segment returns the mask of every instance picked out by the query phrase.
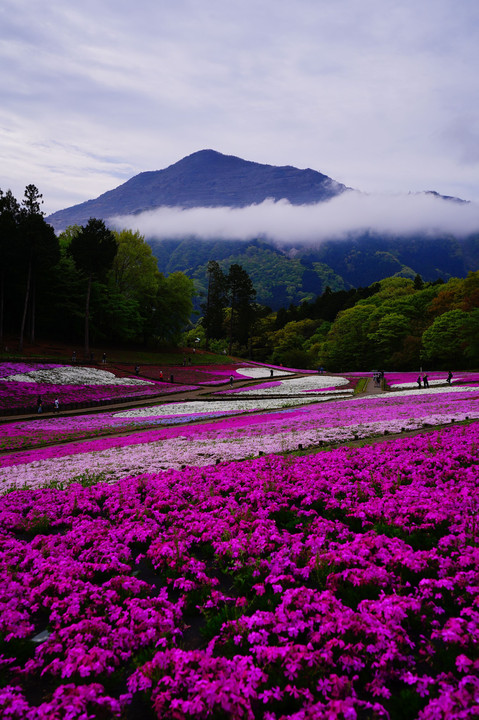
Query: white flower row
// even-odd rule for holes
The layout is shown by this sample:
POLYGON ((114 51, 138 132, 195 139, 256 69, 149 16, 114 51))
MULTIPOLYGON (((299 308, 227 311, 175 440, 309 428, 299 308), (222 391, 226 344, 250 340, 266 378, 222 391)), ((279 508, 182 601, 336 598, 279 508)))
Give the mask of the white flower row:
POLYGON ((477 386, 453 386, 443 385, 439 387, 420 388, 416 385, 407 384, 400 386, 404 389, 394 391, 389 393, 385 393, 377 396, 379 398, 385 398, 389 399, 398 397, 409 396, 423 396, 427 394, 462 393, 466 392, 477 392, 477 386))
POLYGON ((149 381, 136 378, 121 378, 117 377, 111 372, 94 368, 65 366, 48 369, 43 369, 7 376, 2 380, 29 383, 36 383, 60 385, 149 385, 154 384, 149 381))
MULTIPOLYGON (((332 399, 332 394, 326 393, 320 397, 278 398, 250 400, 246 398, 238 400, 190 401, 186 402, 166 404, 139 408, 121 412, 115 413, 113 417, 164 417, 182 415, 212 413, 233 413, 237 411, 245 412, 258 410, 259 411, 272 410, 319 402, 332 399)), ((343 399, 336 394, 333 399, 343 399)), ((349 397, 345 393, 344 397, 349 397)))
MULTIPOLYGON (((268 377, 271 377, 271 368, 267 367, 243 367, 236 369, 236 373, 244 376, 249 378, 256 379, 268 377)), ((291 372, 273 369, 274 377, 282 376, 291 375, 291 372)))
MULTIPOLYGON (((272 395, 294 395, 298 393, 310 392, 317 390, 322 392, 324 388, 339 387, 349 384, 349 380, 343 377, 331 376, 310 375, 298 378, 292 378, 281 380, 279 385, 273 384, 269 387, 262 386, 261 388, 247 388, 233 392, 236 395, 259 396, 272 395)), ((348 392, 343 390, 342 394, 348 392)), ((350 394, 354 393, 351 389, 350 394)))

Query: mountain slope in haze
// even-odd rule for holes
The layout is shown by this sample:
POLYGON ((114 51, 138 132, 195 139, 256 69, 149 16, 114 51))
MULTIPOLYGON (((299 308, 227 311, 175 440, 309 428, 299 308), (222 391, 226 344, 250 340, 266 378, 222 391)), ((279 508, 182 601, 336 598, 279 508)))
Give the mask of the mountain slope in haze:
POLYGON ((250 241, 230 240, 200 240, 196 238, 163 240, 150 239, 149 243, 158 262, 159 270, 167 275, 180 269, 194 280, 198 293, 194 307, 199 310, 207 291, 208 281, 207 264, 210 259, 217 260, 226 273, 232 263, 240 264, 248 273, 257 292, 256 301, 275 310, 306 300, 310 301, 330 287, 333 291, 368 286, 387 277, 396 276, 413 278, 418 274, 426 281, 447 280, 452 277, 463 277, 479 268, 479 233, 461 241, 449 235, 433 238, 422 236, 402 237, 380 236, 366 233, 353 238, 324 242, 315 247, 311 245, 278 246, 260 239, 250 241))
MULTIPOLYGON (((241 264, 250 276, 257 291, 257 301, 274 309, 312 299, 329 287, 334 290, 368 286, 384 278, 396 275, 414 278, 417 273, 426 281, 465 276, 479 267, 479 232, 463 238, 449 233, 436 232, 402 236, 398 233, 383 233, 364 230, 341 239, 333 238, 306 244, 292 238, 288 244, 276 244, 274 238, 239 241, 223 237, 201 241, 199 237, 159 238, 152 233, 146 238, 157 258, 159 270, 166 275, 178 270, 193 278, 199 293, 196 300, 198 310, 207 284, 207 262, 216 259, 226 272, 232 263, 241 264)), ((91 216, 107 220, 118 215, 134 215, 160 207, 225 207, 238 208, 260 203, 269 198, 277 201, 284 199, 295 205, 306 205, 325 201, 352 190, 317 171, 260 164, 210 150, 201 150, 162 170, 142 173, 95 199, 60 211, 47 218, 57 232, 72 224, 85 225, 91 216)), ((424 195, 432 195, 449 204, 465 202, 430 191, 424 195)))
POLYGON ((248 161, 211 150, 201 150, 190 155, 163 170, 140 173, 118 187, 101 195, 97 198, 52 214, 46 219, 58 232, 73 224, 84 225, 91 216, 105 220, 116 215, 133 215, 163 206, 188 208, 197 207, 242 207, 263 202, 269 198, 276 200, 287 199, 291 204, 300 205, 325 201, 349 189, 320 172, 309 169, 300 169, 290 166, 274 166, 248 161))

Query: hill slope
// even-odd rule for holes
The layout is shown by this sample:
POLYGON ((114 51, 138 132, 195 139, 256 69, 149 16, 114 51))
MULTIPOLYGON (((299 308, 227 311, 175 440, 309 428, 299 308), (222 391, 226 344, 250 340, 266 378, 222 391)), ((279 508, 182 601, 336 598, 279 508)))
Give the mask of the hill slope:
POLYGON ((270 197, 275 200, 286 199, 293 204, 307 204, 327 200, 349 189, 317 171, 286 166, 280 167, 251 162, 232 156, 228 156, 212 150, 201 150, 162 170, 140 173, 118 187, 84 203, 56 212, 46 219, 58 232, 73 224, 84 225, 91 216, 105 220, 116 215, 133 215, 163 206, 190 208, 195 207, 242 207, 262 202, 270 197))

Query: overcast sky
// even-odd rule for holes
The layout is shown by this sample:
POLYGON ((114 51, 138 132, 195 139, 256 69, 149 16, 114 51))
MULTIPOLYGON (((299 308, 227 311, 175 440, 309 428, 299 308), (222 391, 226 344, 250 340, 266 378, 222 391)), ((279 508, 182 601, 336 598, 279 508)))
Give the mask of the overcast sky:
POLYGON ((142 171, 161 169, 200 149, 208 148, 262 163, 313 168, 346 185, 371 193, 391 194, 430 190, 479 202, 479 2, 475 0, 163 0, 82 0, 78 3, 61 0, 2 0, 0 7, 0 187, 21 199, 26 185, 33 182, 43 194, 46 214, 98 196, 142 171))

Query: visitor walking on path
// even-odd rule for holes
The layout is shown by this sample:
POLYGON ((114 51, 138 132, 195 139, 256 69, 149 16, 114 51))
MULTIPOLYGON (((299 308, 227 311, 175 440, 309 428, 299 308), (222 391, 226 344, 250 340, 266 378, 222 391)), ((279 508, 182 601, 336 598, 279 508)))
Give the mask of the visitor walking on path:
POLYGON ((448 374, 447 378, 447 382, 450 386, 451 382, 453 375, 451 371, 449 371, 448 374))
POLYGON ((59 411, 59 399, 57 398, 55 398, 54 403, 54 413, 58 413, 59 411))
POLYGON ((37 399, 37 404, 36 402, 37 408, 37 413, 42 413, 43 411, 43 404, 42 397, 39 395, 37 399))
POLYGON ((429 388, 428 376, 426 373, 423 377, 423 382, 424 388, 429 388))
POLYGON ((422 386, 421 381, 422 383, 421 378, 421 376, 419 375, 417 379, 417 383, 419 388, 423 387, 422 386))

